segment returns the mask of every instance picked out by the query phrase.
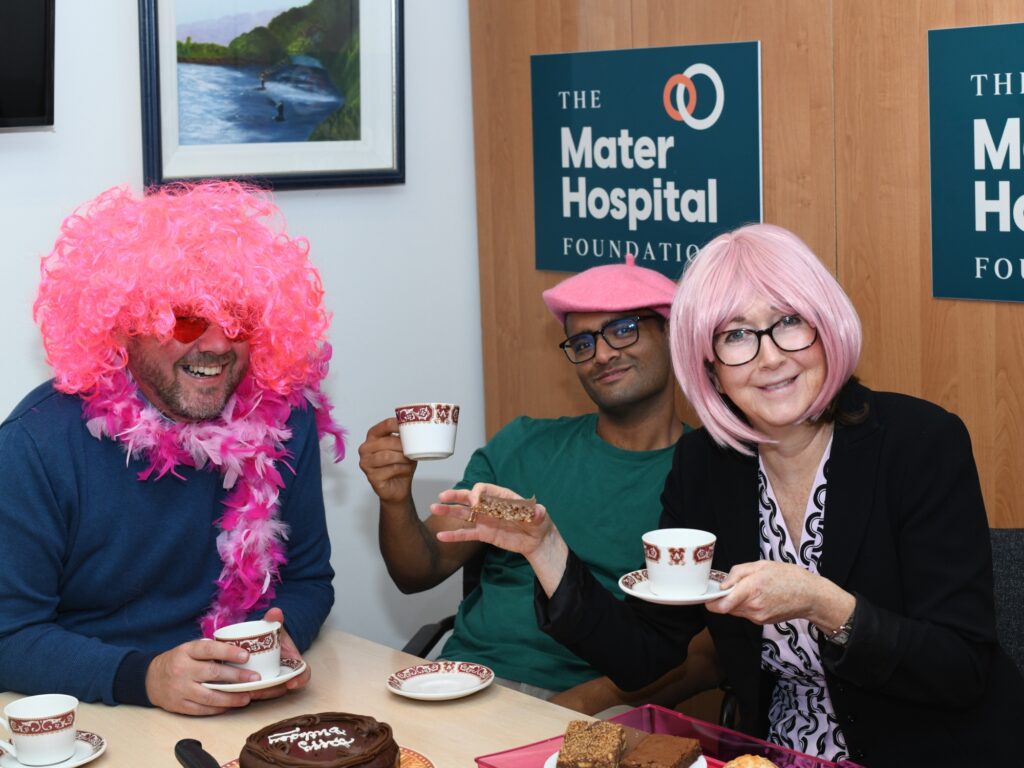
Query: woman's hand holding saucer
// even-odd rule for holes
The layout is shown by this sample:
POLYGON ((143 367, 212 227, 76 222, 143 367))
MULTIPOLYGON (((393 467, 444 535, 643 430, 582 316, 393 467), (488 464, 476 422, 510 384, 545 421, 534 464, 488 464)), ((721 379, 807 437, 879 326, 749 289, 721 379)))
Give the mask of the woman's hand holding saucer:
POLYGON ((725 588, 733 587, 731 593, 718 600, 707 603, 705 607, 710 612, 738 616, 759 625, 773 624, 794 619, 806 619, 822 627, 837 627, 852 613, 855 597, 827 579, 796 565, 763 560, 734 566, 721 586, 725 588))
POLYGON ((528 520, 512 520, 476 514, 473 509, 484 495, 493 498, 519 500, 523 498, 511 490, 495 485, 478 483, 470 490, 447 490, 438 495, 439 502, 431 505, 432 514, 460 519, 471 525, 463 528, 438 532, 437 539, 446 542, 479 541, 522 555, 529 561, 545 591, 550 596, 562 578, 569 549, 542 504, 536 504, 532 518, 528 520))

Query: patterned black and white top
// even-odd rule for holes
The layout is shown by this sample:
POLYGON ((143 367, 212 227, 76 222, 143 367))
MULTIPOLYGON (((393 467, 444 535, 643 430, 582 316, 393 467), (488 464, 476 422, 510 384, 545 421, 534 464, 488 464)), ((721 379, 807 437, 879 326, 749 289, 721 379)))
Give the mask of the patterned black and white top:
MULTIPOLYGON (((777 678, 769 711, 769 741, 806 753, 833 760, 849 757, 848 750, 828 693, 817 643, 809 633, 809 622, 802 618, 763 627, 761 667, 777 678)), ((759 460, 760 559, 800 565, 816 575, 823 544, 828 468, 828 462, 832 444, 830 439, 817 470, 804 518, 800 542, 793 543, 790 539, 763 463, 759 460)))

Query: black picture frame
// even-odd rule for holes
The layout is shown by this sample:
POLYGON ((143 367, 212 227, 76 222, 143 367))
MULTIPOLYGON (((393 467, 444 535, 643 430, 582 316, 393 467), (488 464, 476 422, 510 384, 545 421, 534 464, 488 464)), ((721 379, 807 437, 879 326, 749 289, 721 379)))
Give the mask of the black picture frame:
POLYGON ((54 38, 55 0, 26 0, 0 4, 0 128, 15 127, 45 127, 54 125, 54 38))
MULTIPOLYGON (((255 141, 193 145, 178 142, 177 43, 174 32, 174 0, 139 0, 143 170, 145 187, 212 178, 241 180, 274 189, 393 184, 405 182, 404 128, 403 0, 354 0, 358 14, 360 139, 272 143, 255 141)), ((304 0, 294 0, 293 8, 305 5, 304 0)), ((235 0, 235 5, 244 9, 244 0, 235 0)), ((229 5, 232 0, 211 0, 229 5)), ((264 70, 259 77, 262 91, 264 70)))

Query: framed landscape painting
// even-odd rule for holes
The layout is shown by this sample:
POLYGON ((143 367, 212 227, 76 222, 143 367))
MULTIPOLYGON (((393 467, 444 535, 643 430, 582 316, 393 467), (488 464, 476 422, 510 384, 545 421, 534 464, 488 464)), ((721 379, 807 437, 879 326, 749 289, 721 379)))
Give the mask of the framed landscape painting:
POLYGON ((278 188, 404 183, 404 145, 402 59, 402 0, 139 0, 144 182, 148 186, 206 178, 240 179, 278 188))

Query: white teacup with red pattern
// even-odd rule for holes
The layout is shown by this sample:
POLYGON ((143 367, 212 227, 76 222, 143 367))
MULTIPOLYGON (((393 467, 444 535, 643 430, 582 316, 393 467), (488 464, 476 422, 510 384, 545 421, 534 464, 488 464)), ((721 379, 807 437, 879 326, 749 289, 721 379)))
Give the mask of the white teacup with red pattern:
POLYGON ((68 759, 74 754, 76 737, 75 720, 78 701, 75 697, 63 694, 43 694, 18 699, 5 706, 0 721, 12 735, 12 743, 0 739, 0 746, 24 766, 39 766, 54 764, 68 759))
POLYGON ((274 679, 280 675, 280 634, 281 622, 258 620, 229 625, 215 630, 214 639, 240 647, 249 652, 249 660, 241 664, 230 664, 233 666, 254 671, 260 674, 262 680, 274 679))
POLYGON ((441 459, 449 457, 454 451, 455 441, 460 409, 458 405, 447 403, 418 403, 396 407, 395 412, 399 427, 399 434, 404 455, 412 460, 441 459))
POLYGON ((716 539, 713 533, 697 529, 681 528, 666 528, 646 532, 642 537, 650 591, 656 595, 677 597, 702 595, 707 592, 716 539))

